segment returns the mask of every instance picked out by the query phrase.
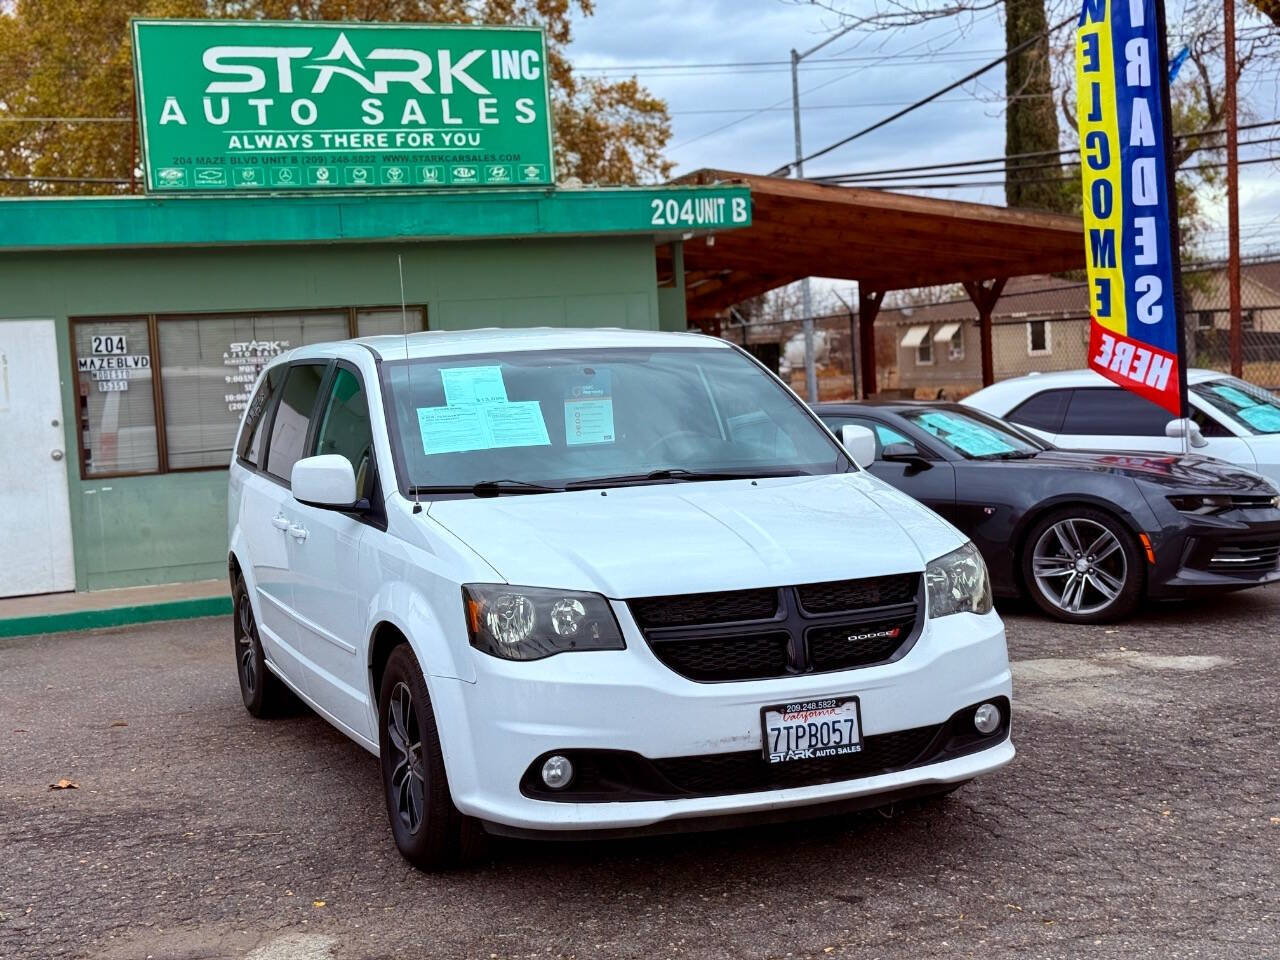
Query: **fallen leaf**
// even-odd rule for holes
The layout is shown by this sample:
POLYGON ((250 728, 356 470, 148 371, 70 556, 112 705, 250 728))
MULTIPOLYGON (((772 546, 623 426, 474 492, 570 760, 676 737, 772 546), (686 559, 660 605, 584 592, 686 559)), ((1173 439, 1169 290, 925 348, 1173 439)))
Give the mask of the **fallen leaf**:
POLYGON ((24 733, 29 732, 25 729, 21 728, 16 728, 12 731, 15 733, 24 733))
POLYGON ((313 900, 313 907, 318 908, 322 908, 326 906, 326 901, 322 900, 313 900))
POLYGON ((55 783, 49 785, 49 790, 55 790, 78 789, 78 784, 66 778, 63 778, 55 783))
POLYGON ((111 727, 125 727, 128 725, 127 722, 121 721, 116 721, 111 724, 111 727))
POLYGON ((1270 818, 1270 823, 1280 825, 1280 816, 1274 816, 1270 818))

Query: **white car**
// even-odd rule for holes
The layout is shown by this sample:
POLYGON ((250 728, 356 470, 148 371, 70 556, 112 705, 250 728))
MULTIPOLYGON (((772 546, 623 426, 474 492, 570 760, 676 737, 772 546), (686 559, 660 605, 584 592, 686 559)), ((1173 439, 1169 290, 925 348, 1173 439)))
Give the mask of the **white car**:
POLYGON ((996 383, 965 398, 962 403, 1022 426, 1059 447, 1094 450, 1183 452, 1185 438, 1194 452, 1232 463, 1264 475, 1280 486, 1280 399, 1265 389, 1217 371, 1194 368, 1188 371, 1190 422, 1171 418, 1167 411, 1090 370, 1081 370, 1029 375, 996 383))
MULTIPOLYGON (((229 480, 230 567, 238 673, 245 707, 257 717, 274 711, 290 691, 357 743, 379 756, 396 846, 411 863, 429 869, 465 860, 482 834, 598 837, 832 812, 948 790, 1009 762, 1011 682, 1004 635, 981 556, 953 526, 864 471, 793 393, 739 348, 701 335, 545 329, 427 333, 303 347, 277 358, 263 373, 240 430, 229 480)), ((874 443, 869 431, 852 428, 845 442, 869 460, 874 443)))

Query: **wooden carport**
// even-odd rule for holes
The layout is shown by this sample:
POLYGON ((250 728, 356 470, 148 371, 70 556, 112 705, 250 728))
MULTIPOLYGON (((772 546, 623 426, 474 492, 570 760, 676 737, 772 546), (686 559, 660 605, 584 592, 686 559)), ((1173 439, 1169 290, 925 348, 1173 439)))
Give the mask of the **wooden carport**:
POLYGON ((855 280, 859 286, 858 337, 862 385, 876 384, 874 321, 884 294, 893 290, 954 283, 962 283, 979 312, 983 383, 994 382, 990 315, 1009 277, 1084 269, 1083 223, 1076 217, 703 168, 677 181, 696 184, 736 183, 749 185, 752 196, 752 226, 705 238, 695 238, 659 254, 659 272, 683 277, 688 323, 717 334, 729 306, 808 276, 855 280))

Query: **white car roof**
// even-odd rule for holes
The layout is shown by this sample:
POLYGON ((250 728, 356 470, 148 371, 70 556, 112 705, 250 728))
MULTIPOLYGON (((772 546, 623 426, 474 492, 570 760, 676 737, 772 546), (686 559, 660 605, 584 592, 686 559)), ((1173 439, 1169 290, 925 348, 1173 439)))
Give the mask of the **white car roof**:
POLYGON ((555 350, 605 348, 686 348, 731 347, 727 341, 699 334, 606 328, 490 328, 454 331, 429 331, 403 335, 386 335, 361 338, 353 342, 368 346, 385 360, 537 350, 555 350))
MULTIPOLYGON (((980 390, 964 399, 963 403, 997 415, 1003 415, 1026 398, 1050 389, 1082 387, 1117 386, 1097 372, 1087 369, 1078 369, 1026 375, 1002 381, 980 390)), ((1188 383, 1195 384, 1224 378, 1229 375, 1215 370, 1201 368, 1188 368, 1188 383)))

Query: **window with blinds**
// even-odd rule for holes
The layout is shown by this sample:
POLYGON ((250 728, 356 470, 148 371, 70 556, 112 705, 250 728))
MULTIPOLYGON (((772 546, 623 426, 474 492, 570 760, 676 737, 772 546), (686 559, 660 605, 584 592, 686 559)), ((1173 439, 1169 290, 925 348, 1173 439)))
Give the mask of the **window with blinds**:
POLYGON ((423 306, 395 307, 353 307, 306 311, 258 311, 192 315, 166 315, 73 319, 74 372, 79 404, 82 476, 112 476, 227 467, 239 426, 262 368, 276 355, 298 346, 362 336, 419 332, 428 328, 423 306), (155 390, 151 379, 158 375, 161 389, 155 390))

